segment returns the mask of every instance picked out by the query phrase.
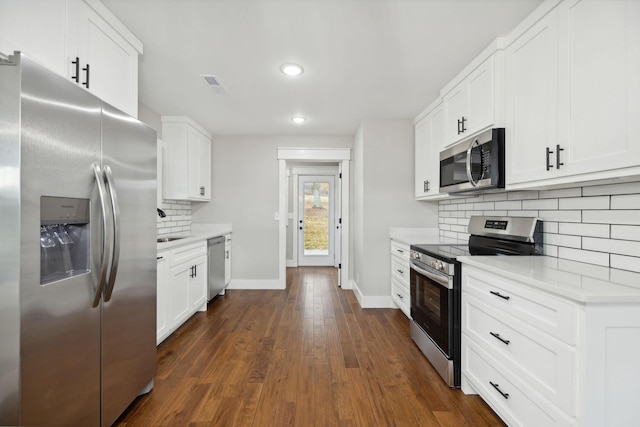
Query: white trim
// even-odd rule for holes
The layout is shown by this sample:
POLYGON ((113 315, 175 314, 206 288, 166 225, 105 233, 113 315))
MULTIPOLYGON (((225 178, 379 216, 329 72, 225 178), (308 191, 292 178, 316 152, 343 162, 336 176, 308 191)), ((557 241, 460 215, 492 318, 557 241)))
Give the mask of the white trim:
POLYGON ((315 161, 321 161, 332 162, 337 161, 350 160, 351 149, 345 148, 346 149, 336 148, 310 148, 277 148, 277 156, 278 160, 292 160, 315 161))
POLYGON ((364 296, 361 292, 357 285, 357 283, 353 282, 354 286, 353 291, 358 301, 361 308, 397 308, 397 305, 393 301, 390 295, 378 296, 364 296))
POLYGON ((257 290, 282 289, 285 289, 280 280, 276 279, 232 279, 226 289, 234 289, 257 290))
POLYGON ((297 260, 293 259, 287 259, 286 262, 286 267, 289 268, 293 268, 298 267, 297 260))
POLYGON ((346 289, 351 287, 348 283, 350 247, 349 226, 350 228, 349 218, 350 176, 349 171, 350 165, 351 149, 347 148, 277 148, 277 158, 279 162, 279 263, 279 279, 284 289, 286 285, 286 226, 288 222, 288 188, 286 176, 287 170, 286 161, 331 162, 341 161, 342 165, 342 179, 340 180, 342 188, 342 223, 341 261, 343 274, 339 275, 340 286, 346 289))
POLYGON ((278 222, 279 236, 279 248, 278 246, 279 260, 278 267, 279 275, 278 275, 281 288, 285 290, 286 286, 286 229, 288 222, 288 185, 286 161, 287 160, 279 159, 279 216, 278 222))

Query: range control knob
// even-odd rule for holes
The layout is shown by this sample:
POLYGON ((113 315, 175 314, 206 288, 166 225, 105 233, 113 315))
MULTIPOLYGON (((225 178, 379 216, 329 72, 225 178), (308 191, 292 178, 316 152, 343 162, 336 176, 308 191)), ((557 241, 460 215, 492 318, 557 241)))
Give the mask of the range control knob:
POLYGON ((444 270, 444 266, 442 262, 442 261, 435 260, 431 260, 430 263, 430 267, 440 271, 442 271, 444 270))

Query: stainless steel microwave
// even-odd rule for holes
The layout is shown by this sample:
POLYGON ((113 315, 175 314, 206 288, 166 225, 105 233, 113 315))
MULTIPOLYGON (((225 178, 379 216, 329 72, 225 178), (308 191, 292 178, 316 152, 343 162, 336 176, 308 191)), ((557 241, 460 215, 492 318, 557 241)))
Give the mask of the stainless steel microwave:
POLYGON ((504 152, 504 128, 492 128, 471 138, 462 141, 440 153, 440 193, 461 193, 500 188, 504 188, 505 181, 504 152))

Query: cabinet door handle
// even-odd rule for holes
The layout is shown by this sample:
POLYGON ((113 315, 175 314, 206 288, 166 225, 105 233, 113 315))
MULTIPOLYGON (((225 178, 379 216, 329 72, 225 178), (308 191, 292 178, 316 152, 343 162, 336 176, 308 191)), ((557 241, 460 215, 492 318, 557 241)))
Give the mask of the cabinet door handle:
POLYGON ((562 147, 561 149, 559 144, 557 145, 556 146, 556 168, 560 170, 560 166, 564 165, 564 163, 560 162, 560 152, 565 150, 562 147))
POLYGON ((75 60, 71 62, 74 66, 75 64, 75 75, 70 77, 73 81, 74 79, 76 83, 79 83, 79 69, 80 71, 79 64, 79 57, 75 57, 75 60))
POLYGON ((508 300, 510 299, 510 296, 503 295, 500 293, 496 291, 490 291, 490 293, 503 299, 508 300))
POLYGON ((468 120, 463 116, 461 120, 461 124, 462 130, 461 128, 461 133, 463 133, 467 130, 465 126, 465 122, 468 120))
POLYGON ((225 251, 225 259, 229 259, 229 251, 227 251, 229 250, 225 251))
POLYGON ((490 381, 489 381, 492 386, 506 399, 510 398, 508 393, 504 393, 499 387, 499 384, 494 383, 490 381))
POLYGON ((424 183, 424 191, 425 193, 430 191, 430 182, 427 180, 425 180, 424 183))
POLYGON ((494 337, 502 342, 506 345, 509 345, 510 341, 503 338, 497 333, 491 332, 490 330, 490 335, 494 337))
POLYGON ((404 299, 403 295, 399 294, 395 294, 402 300, 404 299))
POLYGON ((85 82, 81 83, 88 89, 89 89, 89 83, 90 69, 90 65, 86 63, 86 67, 82 68, 83 71, 85 71, 85 82))
POLYGON ((202 186, 200 188, 200 195, 203 196, 205 195, 205 188, 206 187, 202 186))
POLYGON ((457 122, 457 133, 458 135, 462 133, 461 127, 461 123, 462 124, 460 119, 458 119, 457 122))
POLYGON ((546 170, 548 171, 549 169, 555 167, 551 164, 550 163, 550 155, 554 153, 548 148, 550 147, 546 147, 546 170))

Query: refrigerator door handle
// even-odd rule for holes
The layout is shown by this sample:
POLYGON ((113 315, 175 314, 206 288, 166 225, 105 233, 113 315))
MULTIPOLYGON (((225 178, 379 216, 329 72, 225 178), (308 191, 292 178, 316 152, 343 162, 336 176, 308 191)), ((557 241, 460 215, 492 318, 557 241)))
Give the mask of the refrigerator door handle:
POLYGON ((116 277, 119 264, 120 242, 120 212, 118 200, 111 169, 108 165, 104 165, 104 173, 111 201, 113 224, 113 240, 111 264, 107 285, 105 289, 105 302, 108 302, 111 298, 114 287, 116 277))
POLYGON ((98 285, 95 291, 92 303, 92 307, 97 307, 99 304, 106 280, 108 267, 108 256, 111 251, 110 248, 110 241, 108 237, 109 233, 107 221, 107 209, 105 195, 106 190, 102 171, 98 163, 93 163, 92 165, 97 185, 98 193, 100 201, 102 216, 103 242, 102 246, 101 265, 98 285))

